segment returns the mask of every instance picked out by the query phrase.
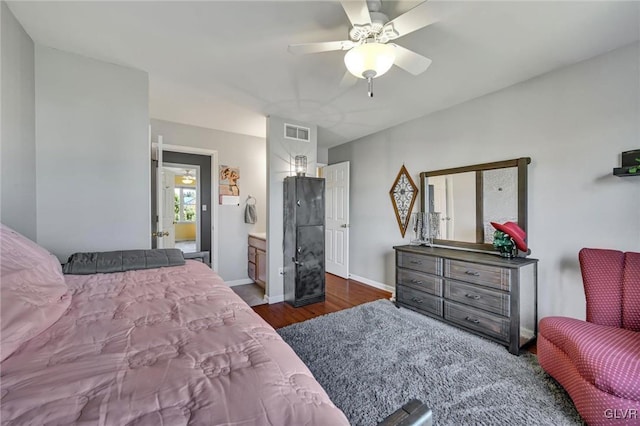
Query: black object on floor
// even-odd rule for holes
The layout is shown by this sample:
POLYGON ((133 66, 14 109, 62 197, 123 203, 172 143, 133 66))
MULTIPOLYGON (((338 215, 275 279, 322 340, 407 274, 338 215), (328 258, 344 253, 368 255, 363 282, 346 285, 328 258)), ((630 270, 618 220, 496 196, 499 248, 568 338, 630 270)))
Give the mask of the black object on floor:
POLYGON ((413 399, 379 423, 378 426, 432 426, 432 411, 427 406, 417 399, 413 399))

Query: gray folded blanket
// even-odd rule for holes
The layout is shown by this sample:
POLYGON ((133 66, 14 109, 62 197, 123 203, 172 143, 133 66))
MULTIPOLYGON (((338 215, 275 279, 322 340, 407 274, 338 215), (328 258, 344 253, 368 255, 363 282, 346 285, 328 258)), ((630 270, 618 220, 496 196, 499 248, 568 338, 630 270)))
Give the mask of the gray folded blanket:
POLYGON ((124 272, 125 271, 184 265, 185 261, 181 249, 148 249, 146 250, 131 250, 104 252, 78 253, 72 254, 63 268, 64 274, 81 275, 100 273, 124 272))

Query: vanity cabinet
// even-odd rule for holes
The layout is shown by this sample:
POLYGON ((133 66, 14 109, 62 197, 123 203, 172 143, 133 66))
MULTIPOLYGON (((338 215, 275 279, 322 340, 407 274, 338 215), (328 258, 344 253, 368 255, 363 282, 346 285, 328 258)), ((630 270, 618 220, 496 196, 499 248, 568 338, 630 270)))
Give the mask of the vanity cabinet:
POLYGON ((250 234, 248 238, 248 277, 261 287, 265 289, 266 277, 266 237, 256 234, 250 234))
POLYGON ((507 346, 510 352, 517 355, 520 348, 536 338, 537 330, 537 259, 525 258, 506 259, 496 255, 441 248, 406 245, 394 247, 396 254, 396 304, 438 319, 507 346))

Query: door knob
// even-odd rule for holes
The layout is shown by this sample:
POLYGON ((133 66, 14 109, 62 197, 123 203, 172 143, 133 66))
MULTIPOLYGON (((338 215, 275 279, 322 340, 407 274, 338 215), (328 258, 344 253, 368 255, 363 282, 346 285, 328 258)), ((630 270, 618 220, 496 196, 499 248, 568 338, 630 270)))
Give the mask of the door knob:
POLYGON ((342 223, 341 228, 349 228, 350 226, 350 224, 343 224, 342 223))

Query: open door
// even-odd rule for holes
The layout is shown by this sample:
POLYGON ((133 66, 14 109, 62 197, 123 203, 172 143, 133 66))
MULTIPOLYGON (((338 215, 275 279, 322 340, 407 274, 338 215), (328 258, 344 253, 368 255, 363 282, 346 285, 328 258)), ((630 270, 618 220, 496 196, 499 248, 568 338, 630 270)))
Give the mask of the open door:
POLYGON ((174 215, 174 192, 175 182, 171 183, 171 188, 167 188, 167 176, 162 167, 163 161, 163 138, 159 134, 157 143, 152 151, 152 248, 169 248, 175 246, 175 228, 173 223, 174 215), (169 202, 172 206, 168 211, 169 202))
POLYGON ((175 173, 169 170, 163 168, 161 172, 162 176, 162 198, 163 202, 162 207, 162 224, 161 228, 163 232, 162 238, 159 238, 159 248, 174 248, 175 246, 175 173))
POLYGON ((348 279, 349 270, 349 161, 323 167, 323 174, 326 180, 325 185, 325 268, 327 272, 348 279))

